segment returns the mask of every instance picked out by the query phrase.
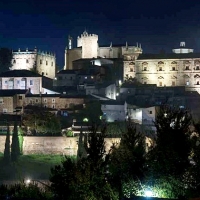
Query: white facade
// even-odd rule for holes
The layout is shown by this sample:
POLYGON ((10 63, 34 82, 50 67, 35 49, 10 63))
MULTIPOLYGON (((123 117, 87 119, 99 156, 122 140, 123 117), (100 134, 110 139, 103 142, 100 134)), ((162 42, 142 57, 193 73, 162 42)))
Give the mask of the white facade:
POLYGON ((111 106, 109 100, 107 105, 105 101, 105 103, 101 105, 101 109, 103 113, 103 117, 105 118, 107 122, 121 121, 125 121, 125 116, 126 118, 125 111, 124 103, 123 105, 114 103, 111 106))
POLYGON ((85 31, 80 35, 82 36, 77 38, 77 48, 70 49, 69 47, 71 46, 69 43, 68 47, 65 50, 65 64, 64 69, 72 69, 73 66, 72 63, 75 59, 76 60, 83 58, 98 58, 96 57, 105 58, 125 58, 123 59, 128 62, 125 63, 130 63, 132 59, 135 60, 142 51, 141 45, 139 46, 128 46, 127 42, 124 46, 113 46, 112 43, 108 46, 99 46, 98 41, 98 35, 94 34, 89 34, 85 31))
POLYGON ((17 70, 21 69, 30 70, 34 70, 38 72, 39 74, 43 75, 52 79, 55 77, 56 69, 56 58, 54 54, 45 52, 37 51, 36 47, 34 50, 30 50, 26 49, 25 51, 21 51, 20 49, 17 51, 13 51, 13 55, 12 64, 11 70, 17 70))

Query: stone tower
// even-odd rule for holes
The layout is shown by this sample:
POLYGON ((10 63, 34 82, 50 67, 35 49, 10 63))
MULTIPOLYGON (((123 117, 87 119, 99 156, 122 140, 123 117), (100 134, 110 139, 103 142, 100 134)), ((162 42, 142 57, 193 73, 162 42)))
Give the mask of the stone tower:
POLYGON ((92 34, 88 34, 87 30, 86 32, 85 30, 82 35, 81 33, 81 37, 78 36, 77 41, 77 47, 82 47, 82 58, 97 58, 98 48, 98 35, 92 34))

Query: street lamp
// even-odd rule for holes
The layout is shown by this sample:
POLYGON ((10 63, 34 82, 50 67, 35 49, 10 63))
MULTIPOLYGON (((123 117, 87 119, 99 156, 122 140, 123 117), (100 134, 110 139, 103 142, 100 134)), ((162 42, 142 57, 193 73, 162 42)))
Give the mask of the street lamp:
POLYGON ((37 184, 38 187, 44 186, 42 187, 46 188, 51 189, 50 185, 48 185, 48 184, 43 182, 39 180, 31 179, 27 178, 29 179, 25 179, 24 183, 27 185, 32 184, 30 183, 35 184, 37 184))

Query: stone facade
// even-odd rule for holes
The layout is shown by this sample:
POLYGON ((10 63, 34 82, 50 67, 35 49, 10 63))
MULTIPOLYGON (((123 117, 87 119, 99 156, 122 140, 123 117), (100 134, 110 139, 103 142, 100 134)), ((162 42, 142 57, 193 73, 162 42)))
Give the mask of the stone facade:
POLYGON ((40 95, 33 95, 29 94, 31 95, 26 95, 25 101, 25 105, 36 105, 40 106, 41 105, 48 108, 58 109, 56 110, 62 109, 73 108, 74 105, 83 105, 85 101, 83 97, 63 95, 56 94, 52 95, 44 95, 46 94, 40 95))
POLYGON ((71 44, 69 44, 65 51, 65 64, 64 69, 73 69, 73 67, 72 62, 79 59, 86 58, 98 58, 96 57, 105 58, 124 58, 125 55, 125 60, 128 61, 127 58, 131 57, 135 59, 142 51, 141 46, 128 46, 128 44, 124 45, 120 45, 114 46, 111 42, 110 46, 100 46, 98 43, 98 35, 92 34, 88 34, 85 30, 81 36, 77 38, 77 48, 72 48, 71 50, 71 44))
POLYGON ((26 49, 25 51, 23 50, 13 51, 13 55, 12 64, 11 70, 21 69, 32 70, 34 69, 35 70, 40 74, 48 77, 53 79, 55 77, 56 71, 56 58, 54 54, 45 52, 37 51, 36 47, 34 50, 30 50, 26 49))
MULTIPOLYGON (((28 136, 24 136, 23 147, 23 153, 24 155, 33 154, 51 154, 70 155, 77 155, 79 137, 40 137, 28 136)), ((120 138, 106 138, 105 141, 106 151, 108 152, 113 143, 118 143, 120 142, 120 138)), ((0 152, 2 153, 4 152, 6 136, 0 136, 0 152)), ((10 138, 11 142, 12 140, 12 135, 10 138)))
POLYGON ((3 90, 24 89, 29 89, 31 93, 35 94, 39 94, 42 90, 42 77, 3 77, 1 78, 0 79, 0 88, 3 90))
POLYGON ((198 55, 191 54, 191 57, 186 56, 185 58, 178 58, 170 59, 172 58, 166 59, 162 58, 158 59, 147 59, 139 58, 136 62, 136 70, 135 75, 138 81, 142 83, 143 84, 155 84, 160 87, 167 86, 185 86, 187 90, 191 91, 195 90, 200 93, 200 54, 198 55), (191 58, 194 56, 195 56, 195 58, 191 58))
POLYGON ((1 90, 0 93, 0 113, 7 113, 12 114, 14 113, 16 108, 19 108, 23 106, 24 104, 25 96, 28 91, 26 90, 1 90))

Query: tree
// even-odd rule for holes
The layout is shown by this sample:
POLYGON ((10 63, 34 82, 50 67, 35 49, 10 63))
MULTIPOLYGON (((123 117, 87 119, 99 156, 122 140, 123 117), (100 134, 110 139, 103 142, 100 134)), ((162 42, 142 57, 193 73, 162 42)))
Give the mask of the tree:
POLYGON ((91 101, 87 103, 86 102, 86 107, 78 114, 82 117, 82 121, 84 118, 88 119, 89 122, 97 124, 100 122, 100 116, 102 116, 101 105, 102 104, 98 101, 91 101))
POLYGON ((186 110, 177 108, 173 108, 168 106, 162 106, 158 112, 155 122, 155 126, 157 131, 156 146, 150 151, 148 155, 148 159, 149 179, 154 180, 150 183, 155 184, 161 180, 165 183, 170 184, 172 189, 171 192, 174 195, 170 196, 174 198, 185 191, 184 186, 184 177, 187 173, 190 165, 189 157, 191 153, 191 142, 190 138, 191 134, 190 127, 192 120, 190 113, 186 110))
POLYGON ((6 48, 0 48, 0 73, 3 72, 10 70, 10 69, 12 66, 12 57, 13 59, 12 51, 10 49, 6 48))
MULTIPOLYGON (((120 193, 120 197, 121 199, 123 195, 122 192, 122 188, 125 187, 126 183, 131 182, 129 181, 135 182, 142 181, 144 177, 145 171, 145 167, 146 161, 145 157, 146 153, 145 148, 145 136, 141 133, 137 131, 135 125, 129 121, 127 124, 127 130, 122 136, 120 143, 118 147, 114 144, 113 149, 111 156, 111 172, 113 175, 113 183, 114 185, 120 193)), ((126 190, 132 191, 134 194, 133 188, 126 188, 126 190)))
POLYGON ((7 164, 11 163, 10 162, 11 157, 9 156, 11 156, 10 153, 10 128, 7 122, 7 130, 6 139, 4 153, 4 162, 7 164))
POLYGON ((81 146, 85 146, 85 152, 86 152, 85 156, 80 155, 78 161, 76 162, 73 161, 72 158, 67 158, 62 164, 62 166, 58 166, 51 171, 52 173, 51 180, 54 191, 58 193, 60 199, 84 199, 82 200, 92 199, 105 200, 116 199, 116 197, 107 178, 106 169, 109 162, 109 155, 105 155, 105 144, 104 140, 105 136, 105 127, 102 127, 102 132, 97 132, 98 128, 97 126, 93 126, 93 127, 89 133, 84 135, 84 143, 80 139, 81 146))
POLYGON ((16 162, 17 161, 19 156, 20 156, 20 146, 19 142, 18 133, 17 121, 15 120, 14 124, 14 128, 12 137, 11 152, 11 160, 12 162, 16 162))
POLYGON ((29 109, 31 110, 26 111, 23 117, 23 123, 26 127, 30 127, 31 130, 36 133, 49 133, 52 135, 56 133, 61 133, 61 124, 59 119, 55 114, 48 111, 43 108, 36 106, 34 106, 29 109))

